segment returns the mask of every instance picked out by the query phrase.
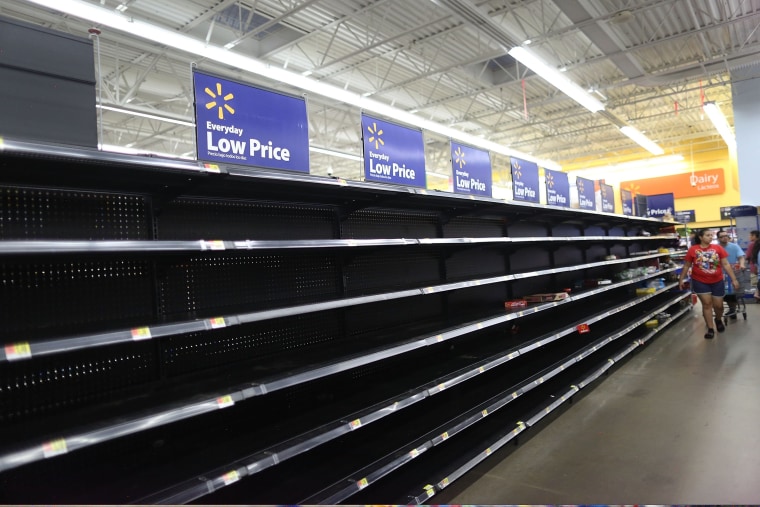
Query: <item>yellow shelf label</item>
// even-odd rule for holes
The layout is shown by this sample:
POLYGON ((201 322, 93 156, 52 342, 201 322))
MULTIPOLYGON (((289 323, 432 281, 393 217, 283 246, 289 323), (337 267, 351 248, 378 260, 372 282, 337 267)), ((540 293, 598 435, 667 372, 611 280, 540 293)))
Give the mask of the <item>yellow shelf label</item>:
POLYGON ((485 372, 485 368, 482 366, 478 368, 478 369, 480 373, 484 373, 485 372))
POLYGON ((151 339, 151 332, 149 327, 142 327, 140 328, 132 328, 131 333, 132 339, 136 341, 142 340, 151 339))
POLYGON ((447 440, 449 437, 448 432, 445 432, 441 434, 441 438, 444 440, 447 440))
POLYGON ((419 451, 417 449, 413 449, 413 450, 409 452, 409 454, 411 458, 415 458, 419 455, 419 451))
POLYGON ((445 390, 446 387, 445 384, 440 384, 436 387, 438 387, 439 391, 441 391, 445 390))
POLYGON ((441 484, 442 487, 446 487, 449 483, 450 482, 448 477, 442 480, 440 484, 441 484))
POLYGON ((513 399, 516 399, 518 396, 519 395, 515 392, 513 392, 512 395, 513 399))
POLYGON ((234 470, 227 473, 222 476, 222 479, 225 485, 229 485, 236 482, 240 480, 240 478, 239 474, 237 470, 234 470))
POLYGON ((43 444, 42 447, 44 457, 48 458, 68 453, 67 444, 65 440, 61 438, 43 444))
POLYGON ((437 342, 442 342, 443 340, 443 335, 441 334, 437 335, 436 338, 437 342))
POLYGON ((369 484, 367 478, 363 478, 357 482, 357 486, 358 486, 360 490, 366 488, 369 484))
POLYGON ((204 169, 208 172, 220 173, 221 172, 220 168, 217 164, 213 164, 205 163, 203 165, 204 169))
POLYGON ((211 318, 208 322, 212 329, 224 328, 226 325, 225 319, 222 317, 219 317, 215 318, 211 318))
POLYGON ((31 350, 30 346, 28 342, 21 342, 13 344, 7 345, 4 347, 6 358, 9 361, 17 360, 22 359, 26 359, 31 357, 31 350))
POLYGON ((491 448, 487 448, 485 451, 486 456, 489 456, 492 452, 491 448))
POLYGON ((349 424, 352 430, 359 429, 357 428, 361 427, 362 423, 360 419, 358 419, 351 421, 349 424))
POLYGON ((234 405, 235 403, 231 395, 227 395, 217 398, 217 404, 220 409, 229 407, 234 405))
POLYGON ((485 417, 489 414, 488 413, 487 409, 483 409, 481 413, 483 417, 485 417))

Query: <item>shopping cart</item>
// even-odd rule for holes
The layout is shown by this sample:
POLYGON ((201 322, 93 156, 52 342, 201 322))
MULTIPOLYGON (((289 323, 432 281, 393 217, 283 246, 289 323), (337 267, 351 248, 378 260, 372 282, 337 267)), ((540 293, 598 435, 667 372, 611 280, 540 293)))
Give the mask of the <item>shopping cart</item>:
POLYGON ((726 290, 726 295, 724 299, 725 308, 723 320, 727 325, 729 317, 738 315, 740 312, 746 321, 747 317, 746 305, 744 299, 745 294, 749 291, 751 292, 751 275, 749 269, 741 269, 737 266, 734 266, 734 272, 739 284, 739 288, 735 290, 729 277, 725 274, 724 279, 726 290), (735 313, 729 313, 730 309, 729 303, 735 303, 735 313))

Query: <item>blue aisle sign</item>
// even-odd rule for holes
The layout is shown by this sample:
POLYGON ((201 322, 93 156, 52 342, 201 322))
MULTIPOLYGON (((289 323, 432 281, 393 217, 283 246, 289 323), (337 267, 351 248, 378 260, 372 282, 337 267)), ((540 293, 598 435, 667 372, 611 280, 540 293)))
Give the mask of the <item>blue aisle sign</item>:
POLYGON ((614 204, 614 191, 612 186, 600 182, 600 191, 601 197, 602 211, 607 212, 614 213, 615 209, 614 204))
POLYGON ((304 99, 204 74, 196 71, 193 75, 198 159, 218 163, 227 163, 303 172, 309 172, 309 147, 307 113, 304 99))
POLYGON ((684 224, 696 222, 695 210, 684 210, 680 211, 675 211, 674 215, 674 219, 678 222, 684 224))
POLYGON ((579 208, 589 210, 596 210, 595 185, 595 181, 586 178, 576 177, 576 184, 578 192, 579 208))
POLYGON ((661 217, 667 214, 673 215, 675 208, 674 197, 674 193, 661 194, 651 195, 647 197, 647 216, 656 218, 661 217))
POLYGON ((568 175, 566 172, 544 169, 547 200, 547 205, 552 205, 566 207, 570 207, 570 191, 568 175))
POLYGON ((364 155, 364 172, 365 180, 425 188, 426 184, 424 144, 422 131, 384 121, 362 114, 361 119, 364 155))
POLYGON ((455 193, 469 194, 490 197, 492 196, 492 170, 489 152, 451 141, 451 157, 454 188, 455 193))
POLYGON ((623 214, 627 216, 633 216, 633 195, 631 191, 627 190, 621 189, 621 199, 623 210, 623 214))
POLYGON ((511 158, 511 167, 513 190, 513 199, 519 201, 524 201, 538 203, 540 198, 539 189, 539 182, 538 167, 536 163, 526 161, 516 158, 511 158))

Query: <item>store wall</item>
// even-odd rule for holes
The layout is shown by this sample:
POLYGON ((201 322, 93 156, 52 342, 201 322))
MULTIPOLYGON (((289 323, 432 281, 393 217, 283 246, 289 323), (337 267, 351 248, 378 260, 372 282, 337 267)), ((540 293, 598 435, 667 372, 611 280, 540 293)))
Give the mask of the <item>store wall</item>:
POLYGON ((760 133, 760 66, 756 65, 732 71, 732 88, 735 134, 737 141, 737 154, 739 177, 741 184, 740 200, 742 205, 760 205, 760 143, 758 143, 758 133, 760 133))

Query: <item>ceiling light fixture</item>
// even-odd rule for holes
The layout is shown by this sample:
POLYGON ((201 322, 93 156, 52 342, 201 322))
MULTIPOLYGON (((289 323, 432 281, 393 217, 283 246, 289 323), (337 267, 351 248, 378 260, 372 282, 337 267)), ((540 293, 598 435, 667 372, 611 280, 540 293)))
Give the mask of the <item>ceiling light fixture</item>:
POLYGON ((560 166, 553 161, 540 159, 518 151, 508 149, 504 146, 423 118, 337 86, 273 66, 266 62, 224 49, 186 35, 132 18, 110 9, 103 8, 82 0, 26 0, 31 3, 42 6, 53 11, 61 12, 138 37, 248 72, 353 106, 367 112, 374 113, 478 147, 503 155, 516 157, 535 162, 542 167, 559 170, 560 166))
POLYGON ((557 70, 551 67, 533 52, 521 46, 517 46, 509 50, 508 54, 536 73, 549 83, 592 112, 596 112, 606 109, 603 104, 557 70))
POLYGON ((724 115, 716 103, 712 101, 704 102, 704 110, 707 115, 729 148, 734 149, 736 148, 736 139, 724 115))
POLYGON ((105 105, 96 105, 96 107, 104 110, 135 116, 181 125, 191 127, 195 127, 195 123, 187 121, 142 112, 131 109, 122 108, 105 105))
POLYGON ((661 147, 647 137, 641 132, 633 127, 627 125, 619 128, 621 132, 651 153, 655 155, 663 155, 664 151, 661 147))
POLYGON ((363 157, 355 155, 348 153, 335 151, 317 147, 310 146, 309 150, 313 152, 323 154, 329 156, 338 157, 356 161, 362 161, 363 157))

